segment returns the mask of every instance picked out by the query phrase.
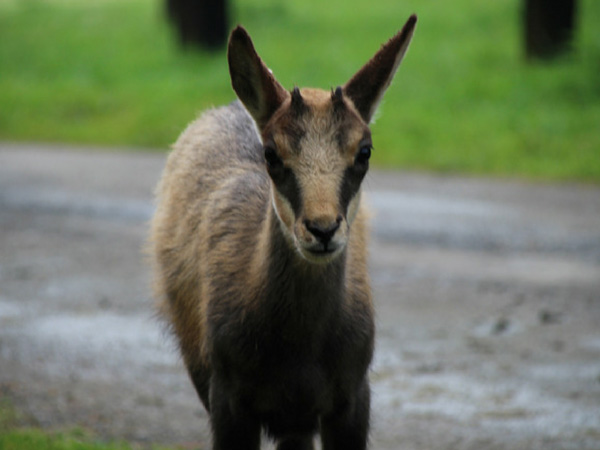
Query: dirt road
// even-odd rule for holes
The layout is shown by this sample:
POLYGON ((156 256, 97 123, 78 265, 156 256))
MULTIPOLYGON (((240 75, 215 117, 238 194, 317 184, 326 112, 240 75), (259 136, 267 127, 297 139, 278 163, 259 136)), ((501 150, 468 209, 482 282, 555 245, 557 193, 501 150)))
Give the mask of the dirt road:
MULTIPOLYGON (((374 390, 372 448, 382 450, 600 449, 600 188, 484 180, 372 171, 365 186, 374 212, 371 266, 378 314, 378 343, 371 377, 374 390)), ((111 152, 0 144, 0 396, 10 399, 27 422, 50 428, 87 426, 104 437, 209 449, 210 438, 206 418, 170 341, 153 318, 148 272, 140 255, 152 209, 152 195, 165 155, 111 152)))

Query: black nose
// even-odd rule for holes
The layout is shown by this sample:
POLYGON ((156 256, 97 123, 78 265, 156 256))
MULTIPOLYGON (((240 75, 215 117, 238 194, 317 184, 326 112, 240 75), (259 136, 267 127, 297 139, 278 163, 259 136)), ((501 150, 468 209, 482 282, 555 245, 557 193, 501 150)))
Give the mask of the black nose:
POLYGON ((341 217, 338 217, 336 222, 324 225, 324 224, 315 221, 305 220, 304 223, 306 227, 322 244, 326 246, 330 241, 337 230, 339 229, 341 221, 341 217))

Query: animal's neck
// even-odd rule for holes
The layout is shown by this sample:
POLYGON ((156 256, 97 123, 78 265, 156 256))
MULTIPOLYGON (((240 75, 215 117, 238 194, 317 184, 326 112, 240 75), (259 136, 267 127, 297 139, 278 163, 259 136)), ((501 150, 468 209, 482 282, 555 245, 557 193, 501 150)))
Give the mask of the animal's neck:
POLYGON ((261 236, 261 250, 258 254, 261 260, 257 265, 263 271, 267 271, 267 277, 261 277, 267 284, 260 289, 264 294, 262 300, 278 308, 310 315, 322 313, 326 310, 338 307, 344 297, 346 253, 342 253, 338 258, 326 264, 315 264, 305 260, 284 235, 280 222, 271 206, 267 216, 266 226, 263 228, 265 235, 261 236))

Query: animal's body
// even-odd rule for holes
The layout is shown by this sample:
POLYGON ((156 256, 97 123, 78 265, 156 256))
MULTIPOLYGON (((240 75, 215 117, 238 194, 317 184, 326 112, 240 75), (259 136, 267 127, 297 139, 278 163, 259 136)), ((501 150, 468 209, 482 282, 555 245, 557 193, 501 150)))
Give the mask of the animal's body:
POLYGON ((367 171, 372 144, 368 123, 383 92, 387 88, 411 38, 416 20, 413 16, 402 31, 345 85, 330 92, 313 89, 284 91, 257 55, 246 32, 238 26, 230 38, 229 61, 233 87, 241 101, 205 113, 185 130, 174 146, 158 189, 158 207, 152 223, 151 241, 156 273, 156 292, 162 304, 161 309, 178 340, 187 369, 202 402, 210 414, 215 450, 259 449, 261 429, 278 442, 278 449, 311 449, 314 434, 320 432, 324 450, 366 449, 369 421, 369 386, 367 373, 373 352, 374 332, 373 308, 366 265, 366 217, 360 202, 360 184, 367 171))

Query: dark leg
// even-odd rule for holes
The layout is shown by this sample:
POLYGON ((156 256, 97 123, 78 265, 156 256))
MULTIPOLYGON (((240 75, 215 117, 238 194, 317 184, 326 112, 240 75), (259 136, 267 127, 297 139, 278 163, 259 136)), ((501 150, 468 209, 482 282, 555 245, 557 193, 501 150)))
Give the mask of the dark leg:
POLYGON ((213 434, 213 450, 259 450, 260 444, 260 425, 252 416, 236 405, 231 399, 228 392, 212 378, 210 385, 210 415, 213 434))
POLYGON ((329 416, 322 419, 321 434, 323 450, 365 450, 367 446, 369 426, 370 404, 370 389, 366 379, 360 388, 355 398, 349 401, 346 407, 329 416))
POLYGON ((314 450, 313 441, 313 437, 306 437, 308 438, 291 439, 285 440, 280 442, 277 446, 277 450, 314 450))

